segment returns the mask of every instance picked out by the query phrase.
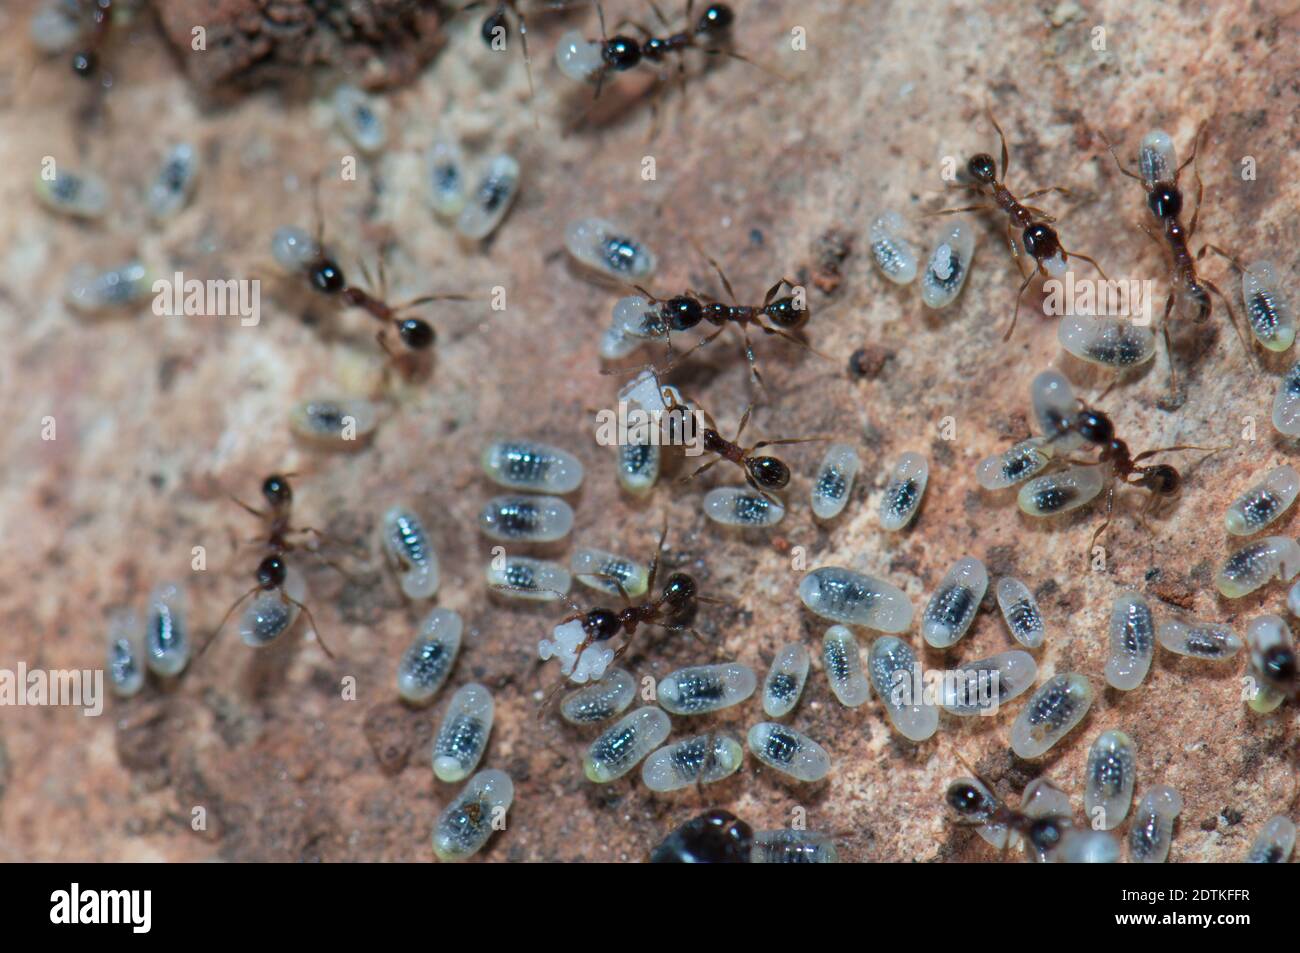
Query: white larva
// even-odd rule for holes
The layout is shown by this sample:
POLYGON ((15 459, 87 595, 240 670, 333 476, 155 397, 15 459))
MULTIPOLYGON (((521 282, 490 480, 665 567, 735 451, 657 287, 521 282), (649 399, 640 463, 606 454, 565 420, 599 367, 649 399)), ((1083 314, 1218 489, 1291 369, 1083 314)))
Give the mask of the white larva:
POLYGON ((1010 735, 1011 746, 1016 755, 1025 759, 1037 758, 1045 753, 1082 721, 1093 701, 1093 692, 1089 681, 1085 676, 1075 673, 1062 673, 1048 680, 1030 697, 1013 723, 1010 735))
POLYGON ((346 137, 364 153, 375 154, 383 148, 387 141, 386 125, 370 97, 354 86, 343 84, 335 89, 331 101, 337 124, 346 137))
POLYGON ((553 542, 564 538, 571 532, 575 515, 569 504, 561 498, 550 496, 505 495, 493 498, 481 510, 479 518, 480 530, 490 538, 504 542, 527 543, 553 542))
MULTIPOLYGON (((1072 811, 1068 795, 1046 778, 1039 777, 1028 783, 1022 793, 1021 808, 1022 814, 1035 819, 1052 817, 1070 819, 1072 811)), ((1031 862, 1044 863, 1051 859, 1051 848, 1037 847, 1031 838, 1024 838, 1023 844, 1025 855, 1031 862)))
POLYGON ((648 569, 638 561, 603 550, 583 547, 576 550, 571 556, 570 569, 577 581, 594 590, 618 597, 624 594, 631 598, 639 597, 646 592, 648 583, 648 569))
POLYGON ((1269 819, 1261 829, 1245 859, 1245 863, 1274 864, 1283 864, 1288 862, 1293 851, 1296 839, 1296 826, 1291 819, 1283 815, 1278 815, 1269 819))
POLYGON ((803 733, 776 722, 763 722, 753 726, 748 732, 747 745, 752 754, 767 766, 800 781, 809 782, 819 781, 829 773, 831 768, 830 757, 823 747, 803 733))
POLYGON ((979 715, 990 716, 996 713, 1002 705, 1029 690, 1037 676, 1037 664, 1030 654, 1022 650, 1012 650, 956 666, 942 682, 941 706, 951 714, 964 717, 979 715))
POLYGON ((505 828, 505 816, 513 801, 514 791, 512 781, 506 773, 492 768, 478 773, 470 780, 460 795, 441 813, 434 826, 433 849, 441 861, 462 861, 476 853, 485 845, 495 829, 505 828))
POLYGON ((415 512, 405 507, 395 506, 385 512, 382 525, 382 534, 385 554, 397 573, 403 593, 407 598, 415 600, 431 599, 436 593, 440 583, 439 563, 422 520, 415 512))
POLYGON ((1242 275, 1242 294, 1246 317, 1252 332, 1264 347, 1277 352, 1285 351, 1294 343, 1296 332, 1295 315, 1283 293, 1272 262, 1260 260, 1247 265, 1242 275))
POLYGON ((147 196, 147 205, 151 215, 157 220, 161 221, 172 217, 182 210, 191 198, 197 181, 199 166, 197 153, 191 144, 183 143, 176 145, 168 152, 147 196))
POLYGON ((419 631, 400 659, 397 670, 397 691, 402 699, 416 705, 426 704, 436 696, 452 670, 462 642, 463 623, 460 615, 452 610, 439 608, 431 611, 422 624, 419 631))
POLYGON ((143 262, 134 260, 116 267, 102 270, 88 264, 77 265, 70 271, 65 290, 65 299, 70 306, 84 314, 93 315, 103 311, 130 307, 148 299, 152 295, 153 278, 143 262))
POLYGON ((839 863, 838 852, 829 835, 819 832, 799 830, 779 829, 755 832, 752 844, 751 863, 803 863, 839 863))
POLYGON ((79 173, 57 168, 50 179, 42 172, 36 179, 36 193, 41 202, 52 211, 74 218, 85 219, 99 219, 106 213, 110 199, 109 188, 102 178, 92 173, 79 173))
POLYGON ((1162 183, 1173 183, 1178 166, 1176 149, 1170 135, 1163 130, 1156 129, 1149 132, 1143 139, 1139 148, 1138 161, 1139 170, 1144 184, 1148 189, 1162 183))
POLYGON ((744 487, 718 487, 709 491, 704 497, 703 506, 704 513, 715 522, 723 525, 746 528, 764 528, 776 525, 785 517, 785 507, 776 501, 744 487))
POLYGON ((1053 447, 1044 437, 1033 437, 1020 442, 1003 452, 986 457, 976 467, 976 478, 982 487, 989 490, 1000 490, 1024 481, 1041 471, 1052 459, 1053 447))
POLYGON ((556 48, 555 58, 557 66, 563 75, 576 82, 587 82, 593 79, 604 66, 602 43, 585 38, 580 31, 566 31, 560 38, 556 48))
POLYGON ((1240 651, 1244 643, 1232 630, 1223 625, 1197 622, 1187 623, 1177 620, 1165 620, 1158 625, 1155 638, 1164 648, 1177 654, 1199 659, 1220 661, 1230 659, 1240 651))
POLYGON ((628 443, 618 446, 617 476, 620 486, 628 493, 639 496, 649 492, 657 482, 661 463, 661 451, 657 444, 644 444, 628 443))
POLYGON ((301 401, 292 408, 290 415, 290 427, 295 436, 321 449, 344 451, 356 450, 365 446, 373 435, 378 423, 378 410, 371 401, 359 398, 340 398, 317 396, 301 401))
POLYGON ((67 0, 47 0, 34 13, 29 24, 29 34, 34 46, 43 53, 52 55, 70 51, 83 35, 84 24, 80 15, 82 11, 78 3, 67 0))
POLYGON ((996 597, 1005 622, 1013 638, 1026 648, 1035 649, 1042 647, 1045 636, 1045 628, 1040 609, 1032 593, 1024 583, 1015 578, 1003 577, 997 582, 996 597))
POLYGON ((1290 466, 1284 465, 1272 469, 1266 473, 1262 480, 1248 489, 1230 505, 1225 515, 1225 527, 1230 534, 1242 536, 1253 534, 1276 520, 1290 508, 1300 491, 1300 473, 1290 466))
POLYGON ((1031 384, 1030 392, 1031 402, 1039 428, 1057 452, 1064 453, 1079 446, 1084 438, 1076 431, 1069 428, 1079 406, 1070 381, 1058 371, 1048 370, 1037 375, 1031 384))
POLYGON ((492 591, 508 598, 536 601, 556 601, 568 595, 572 582, 570 573, 561 565, 552 561, 523 556, 506 556, 490 561, 486 569, 487 584, 492 591))
POLYGON ((842 512, 847 502, 860 466, 860 458, 855 448, 847 444, 833 444, 828 449, 812 481, 811 494, 811 505, 814 515, 821 520, 832 520, 842 512))
POLYGON ((1285 621, 1275 615, 1265 615, 1254 619, 1247 625, 1246 640, 1250 655, 1249 675, 1254 683, 1255 692, 1248 702, 1250 708, 1260 714, 1265 714, 1277 708, 1294 690, 1293 675, 1289 678, 1280 674, 1288 669, 1295 671, 1295 643, 1291 632, 1285 621))
POLYGON ((287 272, 294 273, 301 271, 308 264, 323 254, 323 250, 316 240, 303 229, 296 226, 282 226, 273 233, 270 245, 272 255, 278 264, 287 272))
POLYGON ((300 605, 306 600, 306 585, 300 572, 294 567, 288 567, 285 582, 280 588, 258 593, 242 613, 239 628, 241 639, 248 647, 261 648, 274 641, 294 624, 300 613, 300 605))
POLYGON ((481 460, 484 471, 494 482, 506 488, 531 492, 553 494, 566 494, 575 491, 583 481, 584 469, 580 461, 572 454, 564 450, 539 442, 517 439, 495 441, 484 449, 481 460))
POLYGON ((147 612, 144 645, 145 663, 158 676, 171 677, 178 675, 189 661, 192 646, 187 622, 187 602, 184 591, 175 583, 163 583, 151 593, 147 612))
POLYGON ((562 674, 575 683, 580 684, 601 679, 614 659, 615 650, 604 641, 594 641, 584 647, 584 643, 588 642, 588 633, 581 617, 561 623, 553 628, 550 639, 544 638, 538 641, 538 652, 540 660, 547 661, 554 657, 559 660, 562 674))
POLYGON ((599 347, 599 354, 602 360, 609 361, 618 361, 628 357, 638 349, 644 341, 638 337, 630 334, 615 321, 601 335, 599 347))
POLYGON ((1275 578, 1287 583, 1300 572, 1300 544, 1290 537, 1273 536, 1245 544, 1228 556, 1216 577, 1216 584, 1221 594, 1230 599, 1241 598, 1258 589, 1275 578))
POLYGON ((880 523, 883 528, 890 531, 901 530, 911 522, 919 507, 927 485, 929 472, 928 462, 924 456, 915 452, 907 452, 900 457, 891 474, 880 501, 880 523))
POLYGON ((763 686, 763 711, 770 718, 780 718, 790 713, 798 702, 805 685, 810 667, 810 655, 802 644, 795 643, 783 647, 777 652, 763 686))
POLYGON ((863 671, 858 643, 851 630, 842 625, 835 625, 828 628, 823 637, 822 659, 823 667, 832 691, 841 704, 849 708, 859 707, 870 699, 870 683, 863 671))
POLYGON ((1287 436, 1300 436, 1300 362, 1296 362, 1288 371, 1279 384, 1273 404, 1272 419, 1275 429, 1287 436))
POLYGON ((701 784, 715 783, 735 773, 743 762, 744 749, 738 740, 728 732, 719 731, 688 738, 663 747, 651 754, 642 765, 642 779, 649 791, 670 792, 701 784))
POLYGON ((1155 623, 1148 600, 1141 593, 1130 592, 1119 595, 1113 602, 1109 625, 1109 655, 1105 667, 1105 679, 1111 687, 1124 691, 1130 691, 1140 686, 1149 671, 1154 652, 1155 638, 1155 623))
POLYGON ((1039 517, 1053 516, 1085 506, 1097 497, 1105 486, 1106 472, 1105 467, 1098 465, 1070 466, 1063 470, 1034 478, 1022 486, 1017 497, 1018 506, 1027 515, 1039 517))
POLYGON ((644 706, 628 714, 594 741, 584 756, 584 772, 589 781, 599 784, 609 783, 627 774, 644 758, 665 741, 671 731, 671 722, 664 710, 651 706, 644 706))
POLYGON ((565 231, 565 248, 575 261, 603 278, 625 283, 634 283, 643 280, 654 272, 657 258, 642 242, 630 236, 627 230, 601 218, 583 218, 570 223, 565 231))
POLYGON ((1136 780, 1136 757, 1132 739, 1123 731, 1111 730, 1100 734, 1090 747, 1085 772, 1084 807, 1090 826, 1102 830, 1113 830, 1121 824, 1129 812, 1136 780))
POLYGON ((637 339, 644 340, 665 337, 666 328, 656 305, 644 296, 637 294, 620 298, 614 305, 611 318, 612 326, 621 329, 624 334, 637 339))
POLYGON ((1121 845, 1119 839, 1109 832, 1089 829, 1071 828, 1065 832, 1058 847, 1050 854, 1050 861, 1057 863, 1118 863, 1121 858, 1121 845))
POLYGON ((755 672, 748 666, 736 661, 683 668, 672 672, 659 681, 656 699, 664 709, 673 714, 682 715, 697 715, 721 710, 741 703, 753 694, 757 686, 755 672))
POLYGON ((1183 802, 1178 792, 1168 785, 1158 785, 1145 793, 1136 809, 1128 834, 1129 860, 1135 863, 1162 863, 1166 861, 1172 840, 1172 828, 1177 815, 1182 812, 1183 802))
POLYGON ((609 669, 600 680, 567 695, 560 704, 560 711, 563 718, 573 724, 590 724, 607 720, 620 714, 628 708, 636 697, 636 682, 630 674, 621 668, 609 669))
POLYGON ((800 583, 799 596, 806 607, 814 613, 833 622, 861 626, 891 633, 905 632, 911 625, 913 610, 907 597, 900 589, 880 579, 839 567, 820 567, 808 573, 800 583))
POLYGON ((910 645, 895 636, 882 636, 873 642, 869 652, 867 669, 872 686, 881 700, 893 728, 905 737, 914 742, 925 741, 937 731, 939 718, 938 709, 925 699, 920 663, 910 645))
POLYGON ((936 648, 947 648, 957 643, 964 636, 973 620, 987 589, 988 575, 982 561, 972 557, 963 557, 951 567, 925 609, 922 619, 922 634, 928 644, 936 648))
POLYGON ((429 186, 429 204, 434 213, 443 219, 453 219, 461 213, 468 200, 464 157, 459 145, 449 139, 435 140, 426 153, 427 179, 429 186))
POLYGON ((494 718, 494 704, 490 691, 483 685, 473 683, 463 686, 452 696, 433 745, 433 772, 438 779, 445 782, 457 782, 464 779, 476 768, 486 749, 494 718))
POLYGON ((917 249, 905 237, 906 225, 901 215, 893 211, 886 211, 873 221, 869 230, 869 240, 874 261, 888 279, 899 285, 909 284, 916 278, 918 267, 917 249))
POLYGON ((1129 319, 1113 317, 1100 318, 1078 315, 1065 315, 1058 321, 1058 340, 1065 351, 1087 362, 1111 368, 1130 368, 1151 360, 1155 352, 1155 338, 1150 328, 1132 323, 1129 319))
POLYGON ((969 223, 958 220, 942 227, 935 239, 935 246, 928 259, 925 271, 922 277, 922 300, 931 309, 941 309, 952 303, 960 293, 966 281, 975 248, 975 232, 969 223))
POLYGON ((499 226, 518 194, 520 182, 520 168, 518 162, 509 155, 501 154, 490 160, 482 177, 457 219, 457 231, 468 240, 479 241, 485 239, 499 226))
POLYGON ((143 633, 137 616, 130 609, 122 609, 114 612, 108 619, 106 669, 113 693, 120 697, 130 697, 139 693, 144 683, 146 669, 143 651, 143 633))

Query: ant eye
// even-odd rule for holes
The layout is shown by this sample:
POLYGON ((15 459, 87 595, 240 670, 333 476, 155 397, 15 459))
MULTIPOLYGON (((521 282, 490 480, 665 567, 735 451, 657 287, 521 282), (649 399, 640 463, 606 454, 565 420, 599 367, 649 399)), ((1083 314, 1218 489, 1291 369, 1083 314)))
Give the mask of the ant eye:
POLYGON ((777 653, 764 683, 763 694, 763 711, 769 718, 779 718, 789 713, 797 703, 805 686, 810 666, 810 655, 803 645, 795 643, 783 648, 777 653))
POLYGON ((1287 582, 1300 572, 1300 544, 1290 537, 1274 536, 1245 544, 1226 559, 1216 578, 1216 585, 1224 596, 1231 599, 1240 598, 1256 590, 1275 577, 1287 582))
POLYGON ((398 326, 400 338, 407 347, 413 350, 426 350, 434 343, 436 335, 431 325, 422 319, 408 318, 401 321, 398 326))
POLYGON ((906 225, 901 215, 894 211, 886 211, 874 220, 870 228, 869 237, 872 255, 877 265, 888 279, 900 285, 907 285, 916 278, 918 264, 917 251, 914 245, 905 238, 906 225))
POLYGON ((671 714, 692 715, 718 711, 743 702, 753 694, 757 685, 755 673, 750 667, 736 662, 682 668, 672 672, 660 680, 656 696, 660 705, 671 714))
POLYGON ((657 264, 655 255, 642 243, 628 235, 625 230, 608 221, 596 217, 573 221, 566 229, 565 246, 570 255, 582 265, 602 276, 624 282, 641 280, 653 273, 657 264))
POLYGON ((1169 785, 1159 785, 1146 792, 1136 810, 1129 830, 1128 841, 1130 861, 1142 863, 1163 863, 1167 858, 1172 839, 1173 825, 1183 806, 1182 797, 1169 785))
POLYGON ((996 594, 998 603, 1009 630, 1014 639, 1026 648, 1033 649, 1041 647, 1045 636, 1045 629, 1041 612, 1033 595, 1024 583, 1012 577, 1004 577, 998 580, 996 594))
POLYGON ((880 524, 885 530, 894 531, 903 529, 915 516, 925 491, 928 480, 928 460, 917 452, 907 452, 902 455, 893 470, 880 502, 880 524))
POLYGON ((1100 809, 1103 829, 1110 830, 1119 826, 1128 814, 1136 778, 1135 750, 1131 738, 1123 731, 1111 730, 1099 735, 1090 748, 1086 764, 1084 802, 1086 816, 1094 818, 1100 809))
POLYGON ((561 717, 573 724, 590 724, 607 720, 625 711, 635 699, 637 684, 628 672, 618 668, 609 670, 598 682, 570 694, 560 704, 561 717))
POLYGON ((852 632, 844 625, 833 625, 827 629, 823 637, 822 662, 832 691, 841 704, 849 708, 857 708, 870 699, 870 684, 863 672, 858 644, 852 632))
POLYGON ((987 572, 982 562, 974 557, 963 557, 951 567, 925 609, 922 622, 922 633, 926 643, 935 648, 947 648, 957 643, 966 633, 985 594, 988 582, 987 572))
POLYGON ((631 771, 638 763, 666 740, 671 730, 671 721, 667 713, 658 707, 644 706, 627 715, 595 740, 584 757, 584 773, 592 783, 603 784, 616 780, 631 771))
POLYGON ((712 731, 705 734, 685 739, 659 749, 646 760, 642 768, 642 778, 648 790, 660 792, 680 790, 692 785, 713 783, 724 779, 738 771, 744 759, 744 749, 737 739, 728 732, 712 731))
POLYGON ((1155 351, 1155 338, 1150 328, 1135 324, 1127 318, 1096 318, 1080 315, 1063 315, 1058 324, 1058 341, 1065 350, 1084 361, 1111 368, 1129 368, 1151 360, 1155 351))
POLYGON ((1145 597, 1137 593, 1128 593, 1115 598, 1110 616, 1109 637, 1110 654, 1105 667, 1105 678, 1109 685, 1122 691, 1130 691, 1140 686, 1149 671, 1154 651, 1155 625, 1150 606, 1145 597))
POLYGON ((909 644, 893 636, 888 635, 877 638, 870 648, 867 668, 872 685, 880 697, 893 728, 911 741, 918 742, 931 737, 938 729, 939 714, 937 706, 921 701, 922 692, 915 690, 921 679, 921 669, 916 655, 909 644))
POLYGON ((433 772, 439 780, 450 783, 461 781, 476 768, 485 750, 494 719, 494 702, 488 689, 480 684, 472 683, 463 686, 455 693, 450 701, 433 746, 433 772))
POLYGON ((405 651, 398 665, 397 684, 399 695, 405 700, 414 704, 425 704, 432 700, 444 684, 452 668, 461 646, 463 623, 459 614, 450 609, 433 609, 425 620, 415 638, 405 651))
POLYGON ((747 744, 752 754, 762 763, 775 770, 801 781, 814 782, 822 779, 830 772, 831 764, 829 755, 821 745, 803 733, 776 722, 759 722, 748 731, 747 744))
POLYGON ((1063 673, 1055 676, 1046 682, 1030 697, 1013 723, 1010 736, 1011 746, 1017 756, 1024 759, 1039 757, 1051 748, 1080 722, 1092 704, 1093 692, 1089 681, 1085 676, 1075 673, 1063 673))
POLYGON ((501 824, 513 802, 514 790, 510 777, 500 770, 488 769, 474 775, 459 796, 449 804, 439 816, 434 826, 433 849, 440 860, 447 861, 463 860, 477 853, 501 824))
POLYGON ((965 283, 975 247, 975 235, 970 225, 959 222, 946 226, 938 233, 922 279, 922 300, 928 307, 938 310, 952 303, 960 293, 965 283))

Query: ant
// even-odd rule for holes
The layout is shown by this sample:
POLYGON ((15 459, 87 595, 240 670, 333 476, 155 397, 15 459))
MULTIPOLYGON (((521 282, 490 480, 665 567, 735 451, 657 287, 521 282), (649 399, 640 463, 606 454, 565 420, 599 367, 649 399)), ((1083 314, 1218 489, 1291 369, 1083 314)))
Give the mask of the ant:
MULTIPOLYGON (((975 182, 964 187, 994 200, 997 208, 1007 213, 1007 232, 1009 245, 1013 258, 1024 278, 1017 295, 1013 320, 1003 336, 1004 342, 1010 339, 1016 325, 1023 294, 1036 273, 1059 277, 1066 272, 1070 255, 1090 262, 1104 280, 1107 276, 1096 260, 1080 252, 1066 252, 1053 225, 1056 219, 1037 207, 1022 204, 1006 187, 1005 182, 1009 161, 1009 151, 1003 131, 989 109, 988 117, 999 137, 1001 146, 1000 179, 997 165, 991 154, 979 153, 968 159, 967 172, 975 182), (1021 231, 1020 243, 1036 265, 1024 276, 1020 253, 1013 232, 1014 228, 1021 231)), ((934 215, 946 215, 994 208, 986 204, 940 210, 934 215)), ((1030 192, 1024 196, 1025 201, 1054 191, 1069 196, 1068 190, 1057 185, 1030 192)))
POLYGON ((72 54, 71 66, 74 73, 84 79, 91 79, 98 73, 102 50, 106 43, 111 31, 113 19, 113 0, 92 0, 91 25, 84 44, 72 54))
MULTIPOLYGON (((1147 209, 1161 224, 1165 241, 1171 253, 1172 287, 1166 301, 1162 322, 1162 332, 1170 365, 1171 391, 1177 393, 1177 381, 1170 343, 1168 320, 1176 300, 1181 295, 1196 308, 1195 321, 1203 321, 1210 316, 1212 309, 1210 294, 1218 296, 1228 312, 1231 322, 1253 362, 1253 350, 1238 326, 1235 314, 1228 299, 1213 282, 1197 275, 1196 262, 1210 249, 1235 261, 1215 246, 1206 246, 1193 259, 1188 244, 1196 230, 1203 201, 1203 183, 1196 158, 1208 123, 1202 121, 1194 138, 1191 155, 1175 168, 1176 154, 1171 140, 1162 132, 1147 134, 1139 156, 1139 173, 1126 168, 1104 134, 1100 134, 1121 173, 1140 182, 1147 193, 1147 209), (1196 208, 1187 227, 1180 222, 1185 199, 1178 183, 1181 174, 1190 163, 1197 181, 1196 208)), ((1158 244, 1161 240, 1145 224, 1142 230, 1158 244)))
MULTIPOLYGON (((530 104, 535 94, 535 89, 527 43, 527 20, 518 0, 499 0, 480 25, 480 35, 485 45, 492 50, 503 49, 509 34, 509 22, 507 14, 512 14, 517 22, 529 89, 530 104)), ((578 5, 578 0, 548 0, 543 7, 544 12, 562 11, 578 5)), ((456 11, 462 13, 485 7, 489 0, 474 0, 456 11)))
MULTIPOLYGON (((666 299, 657 298, 641 286, 633 286, 654 307, 647 315, 650 324, 663 330, 670 356, 669 363, 661 369, 650 366, 658 373, 666 373, 723 333, 729 324, 734 325, 742 335, 745 356, 754 380, 760 386, 765 386, 758 371, 748 328, 752 326, 765 334, 777 336, 796 344, 824 359, 828 358, 791 333, 805 324, 809 316, 801 289, 784 276, 767 291, 760 305, 740 305, 730 282, 716 260, 697 249, 719 277, 731 302, 727 305, 711 297, 689 289, 683 294, 666 299), (717 328, 675 359, 671 357, 671 333, 693 328, 705 321, 717 328), (783 288, 787 288, 793 293, 777 297, 783 288)), ((605 374, 623 373, 633 368, 617 367, 601 370, 605 374)))
MULTIPOLYGON (((312 533, 319 539, 324 536, 320 531, 310 527, 294 527, 291 523, 293 493, 288 475, 273 474, 263 479, 261 493, 268 506, 266 511, 257 509, 232 496, 235 503, 262 521, 266 528, 265 546, 270 552, 259 562, 254 574, 258 584, 238 598, 222 618, 221 622, 196 655, 196 659, 203 654, 216 638, 239 605, 257 593, 277 593, 281 599, 304 613, 322 649, 331 660, 336 656, 326 645, 308 607, 290 594, 286 586, 289 571, 285 556, 299 547, 289 538, 295 534, 312 533)), ((343 571, 330 561, 323 560, 333 568, 343 571)))
MULTIPOLYGON (((997 826, 1005 827, 1006 836, 1001 848, 1003 858, 1012 844, 1012 834, 1018 834, 1027 841, 1027 850, 1031 847, 1043 858, 1057 847, 1068 830, 1073 827, 1073 818, 1064 814, 1049 814, 1035 816, 1009 806, 992 793, 992 789, 958 751, 953 750, 956 758, 977 781, 959 779, 950 783, 945 794, 945 801, 958 816, 963 824, 997 826)), ((1048 785, 1059 792, 1050 782, 1043 781, 1048 785)))
MULTIPOLYGON (((595 73, 596 87, 595 98, 599 97, 606 76, 611 72, 626 72, 644 61, 658 65, 663 64, 670 54, 678 56, 678 73, 685 80, 684 50, 697 49, 709 54, 724 54, 749 62, 744 56, 715 45, 726 41, 735 18, 734 12, 727 4, 711 3, 692 24, 693 0, 687 0, 684 18, 690 28, 658 38, 650 29, 630 20, 623 21, 643 34, 644 39, 640 41, 625 35, 607 36, 602 6, 596 3, 601 30, 600 54, 601 62, 595 73), (715 46, 704 46, 709 41, 715 46)), ((662 25, 667 26, 667 21, 656 4, 650 0, 651 9, 662 25)))

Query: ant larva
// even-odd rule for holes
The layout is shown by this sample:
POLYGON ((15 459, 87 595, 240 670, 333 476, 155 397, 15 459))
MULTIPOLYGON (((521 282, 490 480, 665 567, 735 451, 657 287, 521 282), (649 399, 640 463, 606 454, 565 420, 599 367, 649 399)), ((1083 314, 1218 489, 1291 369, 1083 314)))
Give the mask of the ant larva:
MULTIPOLYGON (((1202 121, 1193 140, 1192 153, 1180 166, 1171 137, 1162 130, 1154 130, 1144 137, 1139 153, 1138 172, 1125 167, 1105 135, 1100 134, 1121 173, 1141 183, 1147 194, 1147 209, 1161 224, 1164 240, 1170 251, 1172 287, 1166 301, 1161 326, 1170 365, 1171 392, 1177 395, 1177 383, 1168 328, 1168 320, 1177 299, 1185 300, 1195 308, 1195 321, 1203 321, 1210 316, 1212 308, 1210 294, 1218 296, 1228 312, 1230 321, 1252 361, 1254 357, 1249 342, 1242 333, 1228 299, 1213 282, 1198 276, 1196 263, 1209 247, 1222 254, 1216 247, 1207 245, 1194 259, 1187 244, 1196 231, 1203 202, 1203 184, 1196 159, 1208 123, 1202 121), (1191 163, 1197 184, 1196 208, 1188 225, 1184 228, 1181 219, 1185 199, 1178 183, 1182 172, 1191 163)), ((1142 230, 1158 244, 1161 239, 1145 225, 1142 230)))
MULTIPOLYGON (((1106 276, 1100 265, 1091 257, 1078 251, 1066 252, 1053 225, 1056 219, 1037 207, 1025 205, 1010 192, 1005 184, 1009 160, 1009 152, 1004 133, 990 110, 987 115, 999 137, 1001 146, 1000 177, 998 165, 990 154, 980 153, 969 158, 966 169, 974 182, 964 187, 993 199, 997 208, 1006 213, 1009 246, 1018 269, 1022 270, 1020 253, 1013 230, 1021 230, 1020 243, 1026 254, 1034 260, 1034 266, 1024 278, 1017 295, 1013 320, 1003 336, 1004 341, 1009 340, 1015 328, 1023 294, 1036 273, 1059 278, 1066 273, 1070 256, 1083 259, 1093 265, 1102 278, 1106 276)), ((940 210, 934 215, 946 215, 994 208, 986 204, 940 210)), ((1023 197, 1026 201, 1053 191, 1068 195, 1069 191, 1057 185, 1029 192, 1023 197)))
MULTIPOLYGON (((323 651, 331 659, 336 658, 322 638, 311 611, 302 601, 304 590, 301 578, 288 566, 285 556, 299 547, 290 537, 299 534, 313 534, 318 540, 324 535, 313 527, 293 527, 291 520, 293 494, 288 475, 274 474, 262 480, 261 491, 268 507, 265 512, 232 497, 236 504, 262 521, 266 528, 265 547, 269 552, 259 563, 255 571, 256 585, 235 601, 194 658, 201 657, 219 634, 236 609, 250 597, 261 594, 247 609, 241 624, 241 637, 251 647, 260 647, 270 643, 291 626, 298 610, 305 615, 323 651)), ((342 568, 322 558, 323 562, 341 572, 342 568)))

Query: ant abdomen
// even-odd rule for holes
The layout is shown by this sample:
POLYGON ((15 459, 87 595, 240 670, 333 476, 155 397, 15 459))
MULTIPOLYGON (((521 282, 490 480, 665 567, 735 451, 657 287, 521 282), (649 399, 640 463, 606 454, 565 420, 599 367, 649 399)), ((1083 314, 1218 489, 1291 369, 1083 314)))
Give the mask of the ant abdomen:
POLYGON ((808 310, 797 307, 793 297, 788 296, 772 301, 764 310, 765 316, 775 325, 786 330, 792 330, 801 326, 808 318, 808 310))
POLYGON ((762 489, 782 489, 789 485, 790 477, 790 471, 786 464, 774 457, 766 456, 749 458, 746 462, 747 471, 762 489))

